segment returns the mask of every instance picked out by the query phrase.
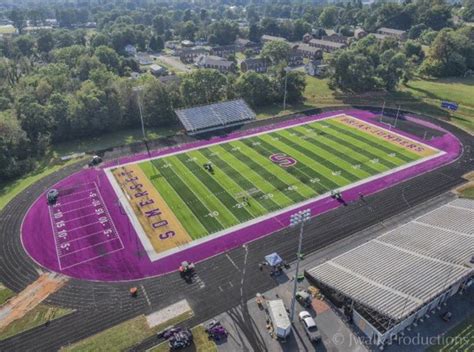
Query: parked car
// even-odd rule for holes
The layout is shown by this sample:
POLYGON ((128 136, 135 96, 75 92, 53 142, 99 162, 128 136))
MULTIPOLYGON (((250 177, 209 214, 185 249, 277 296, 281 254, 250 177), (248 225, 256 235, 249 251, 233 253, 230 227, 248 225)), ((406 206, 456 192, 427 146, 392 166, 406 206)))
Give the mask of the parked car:
POLYGON ((310 294, 308 292, 301 290, 299 291, 297 291, 296 296, 297 301, 304 307, 306 308, 311 306, 312 299, 310 294))
POLYGON ((100 156, 96 155, 92 157, 88 164, 89 167, 93 167, 100 164, 102 162, 102 158, 100 156))
POLYGON ((53 205, 55 204, 57 200, 59 195, 59 191, 56 189, 50 189, 47 193, 47 202, 49 205, 53 205))
POLYGON ((320 341, 321 337, 320 333, 318 330, 315 322, 311 315, 306 311, 303 311, 299 313, 299 319, 304 327, 305 331, 311 342, 316 342, 320 341))

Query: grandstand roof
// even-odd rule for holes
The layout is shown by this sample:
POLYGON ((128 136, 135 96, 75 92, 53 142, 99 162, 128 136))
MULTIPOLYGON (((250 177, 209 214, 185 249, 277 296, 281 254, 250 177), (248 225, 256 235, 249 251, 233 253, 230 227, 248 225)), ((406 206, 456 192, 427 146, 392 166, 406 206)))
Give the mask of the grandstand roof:
POLYGON ((202 133, 227 127, 244 123, 255 120, 256 116, 255 114, 242 99, 241 99, 218 103, 186 109, 180 109, 175 111, 179 119, 185 128, 188 134, 193 134, 202 133))
POLYGON ((474 201, 458 199, 358 247, 307 271, 314 279, 352 299, 358 303, 393 319, 400 320, 406 317, 437 296, 464 277, 474 274, 474 266, 468 262, 474 253, 474 201))

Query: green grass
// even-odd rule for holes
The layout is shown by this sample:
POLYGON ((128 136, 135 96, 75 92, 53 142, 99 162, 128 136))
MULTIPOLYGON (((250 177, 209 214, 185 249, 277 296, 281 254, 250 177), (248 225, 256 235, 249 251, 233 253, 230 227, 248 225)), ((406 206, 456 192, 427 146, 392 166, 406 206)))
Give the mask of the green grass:
POLYGON ((382 105, 384 101, 387 107, 395 108, 400 105, 405 109, 427 114, 444 119, 448 119, 454 124, 470 132, 474 132, 474 101, 471 97, 474 87, 474 78, 457 78, 434 80, 415 79, 399 87, 398 92, 380 92, 361 94, 349 94, 331 90, 328 85, 329 80, 306 76, 307 85, 304 94, 304 103, 289 107, 286 111, 282 111, 282 105, 278 104, 261 109, 257 109, 258 117, 265 118, 276 115, 296 112, 305 108, 346 105, 382 105), (457 112, 452 113, 440 108, 441 100, 455 101, 461 105, 457 112))
POLYGON ((140 166, 189 234, 194 240, 313 198, 331 191, 417 160, 419 156, 405 149, 335 120, 328 119, 246 138, 149 161, 140 162, 140 166), (270 156, 278 153, 291 156, 297 163, 285 168, 271 161, 270 156), (210 174, 202 165, 209 161, 214 165, 214 174, 210 174), (249 203, 242 198, 248 193, 249 203))
POLYGON ((13 291, 6 287, 1 284, 0 285, 0 306, 4 304, 7 300, 15 295, 15 294, 13 291))
POLYGON ((169 326, 178 324, 188 319, 194 314, 190 311, 173 318, 159 325, 152 328, 149 327, 145 316, 141 315, 110 328, 90 337, 68 346, 64 346, 60 351, 68 351, 83 352, 87 351, 94 352, 102 351, 106 352, 115 351, 122 351, 127 350, 147 338, 152 336, 158 332, 169 326))
POLYGON ((38 326, 45 324, 48 321, 52 321, 72 312, 72 310, 48 305, 44 304, 40 304, 27 313, 21 318, 12 322, 5 329, 0 332, 0 340, 2 340, 38 326))
MULTIPOLYGON (((217 346, 214 341, 209 339, 204 327, 201 325, 192 328, 193 340, 193 345, 183 351, 210 352, 217 352, 217 346)), ((164 342, 148 350, 148 352, 167 352, 170 350, 169 347, 168 342, 164 342)))
POLYGON ((466 188, 464 188, 460 191, 460 195, 462 198, 473 199, 474 199, 474 185, 466 188))
MULTIPOLYGON (((129 129, 108 133, 100 136, 80 139, 69 142, 60 143, 53 146, 53 152, 57 155, 61 156, 80 152, 90 152, 108 149, 119 146, 128 145, 133 143, 142 141, 143 137, 141 128, 137 128, 133 129, 129 129)), ((175 135, 178 131, 177 127, 172 127, 170 128, 147 128, 146 132, 148 140, 152 140, 164 137, 175 135)))
POLYGON ((464 321, 459 324, 447 333, 444 337, 444 342, 442 345, 432 346, 426 351, 433 352, 469 352, 474 350, 474 317, 471 316, 464 321))
POLYGON ((78 159, 62 162, 56 158, 47 159, 45 158, 34 171, 14 180, 0 183, 0 211, 4 208, 8 202, 21 192, 34 183, 66 166, 70 165, 78 161, 78 159))

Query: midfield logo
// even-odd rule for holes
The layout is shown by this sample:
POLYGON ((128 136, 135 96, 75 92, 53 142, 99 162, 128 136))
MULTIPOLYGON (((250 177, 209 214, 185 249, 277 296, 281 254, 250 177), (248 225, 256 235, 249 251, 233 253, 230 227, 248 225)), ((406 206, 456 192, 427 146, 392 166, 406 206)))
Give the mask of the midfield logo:
POLYGON ((294 165, 298 162, 293 158, 283 153, 277 153, 270 156, 270 160, 275 163, 282 167, 286 168, 294 165))

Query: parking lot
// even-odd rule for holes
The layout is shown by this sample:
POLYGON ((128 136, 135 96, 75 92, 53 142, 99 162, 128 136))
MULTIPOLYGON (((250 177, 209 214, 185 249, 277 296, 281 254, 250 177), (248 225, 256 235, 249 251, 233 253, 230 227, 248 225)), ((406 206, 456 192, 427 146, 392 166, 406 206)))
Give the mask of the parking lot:
MULTIPOLYGON (((342 320, 324 300, 313 299, 312 306, 304 309, 297 301, 294 320, 291 333, 285 342, 281 342, 272 337, 267 327, 267 316, 263 307, 259 306, 254 298, 243 304, 217 317, 230 334, 225 342, 218 344, 218 350, 223 352, 267 350, 274 351, 349 351, 359 352, 367 351, 363 345, 358 343, 356 337, 342 320), (306 334, 302 324, 298 319, 298 313, 306 309, 313 317, 321 335, 321 341, 317 343, 312 343, 306 334)), ((290 268, 281 275, 274 278, 280 283, 275 289, 262 293, 266 300, 282 299, 286 308, 290 311, 294 280, 293 282, 294 269, 290 268)), ((308 281, 304 280, 298 283, 298 289, 303 289, 309 286, 308 281)), ((268 275, 264 268, 261 275, 268 275)))

